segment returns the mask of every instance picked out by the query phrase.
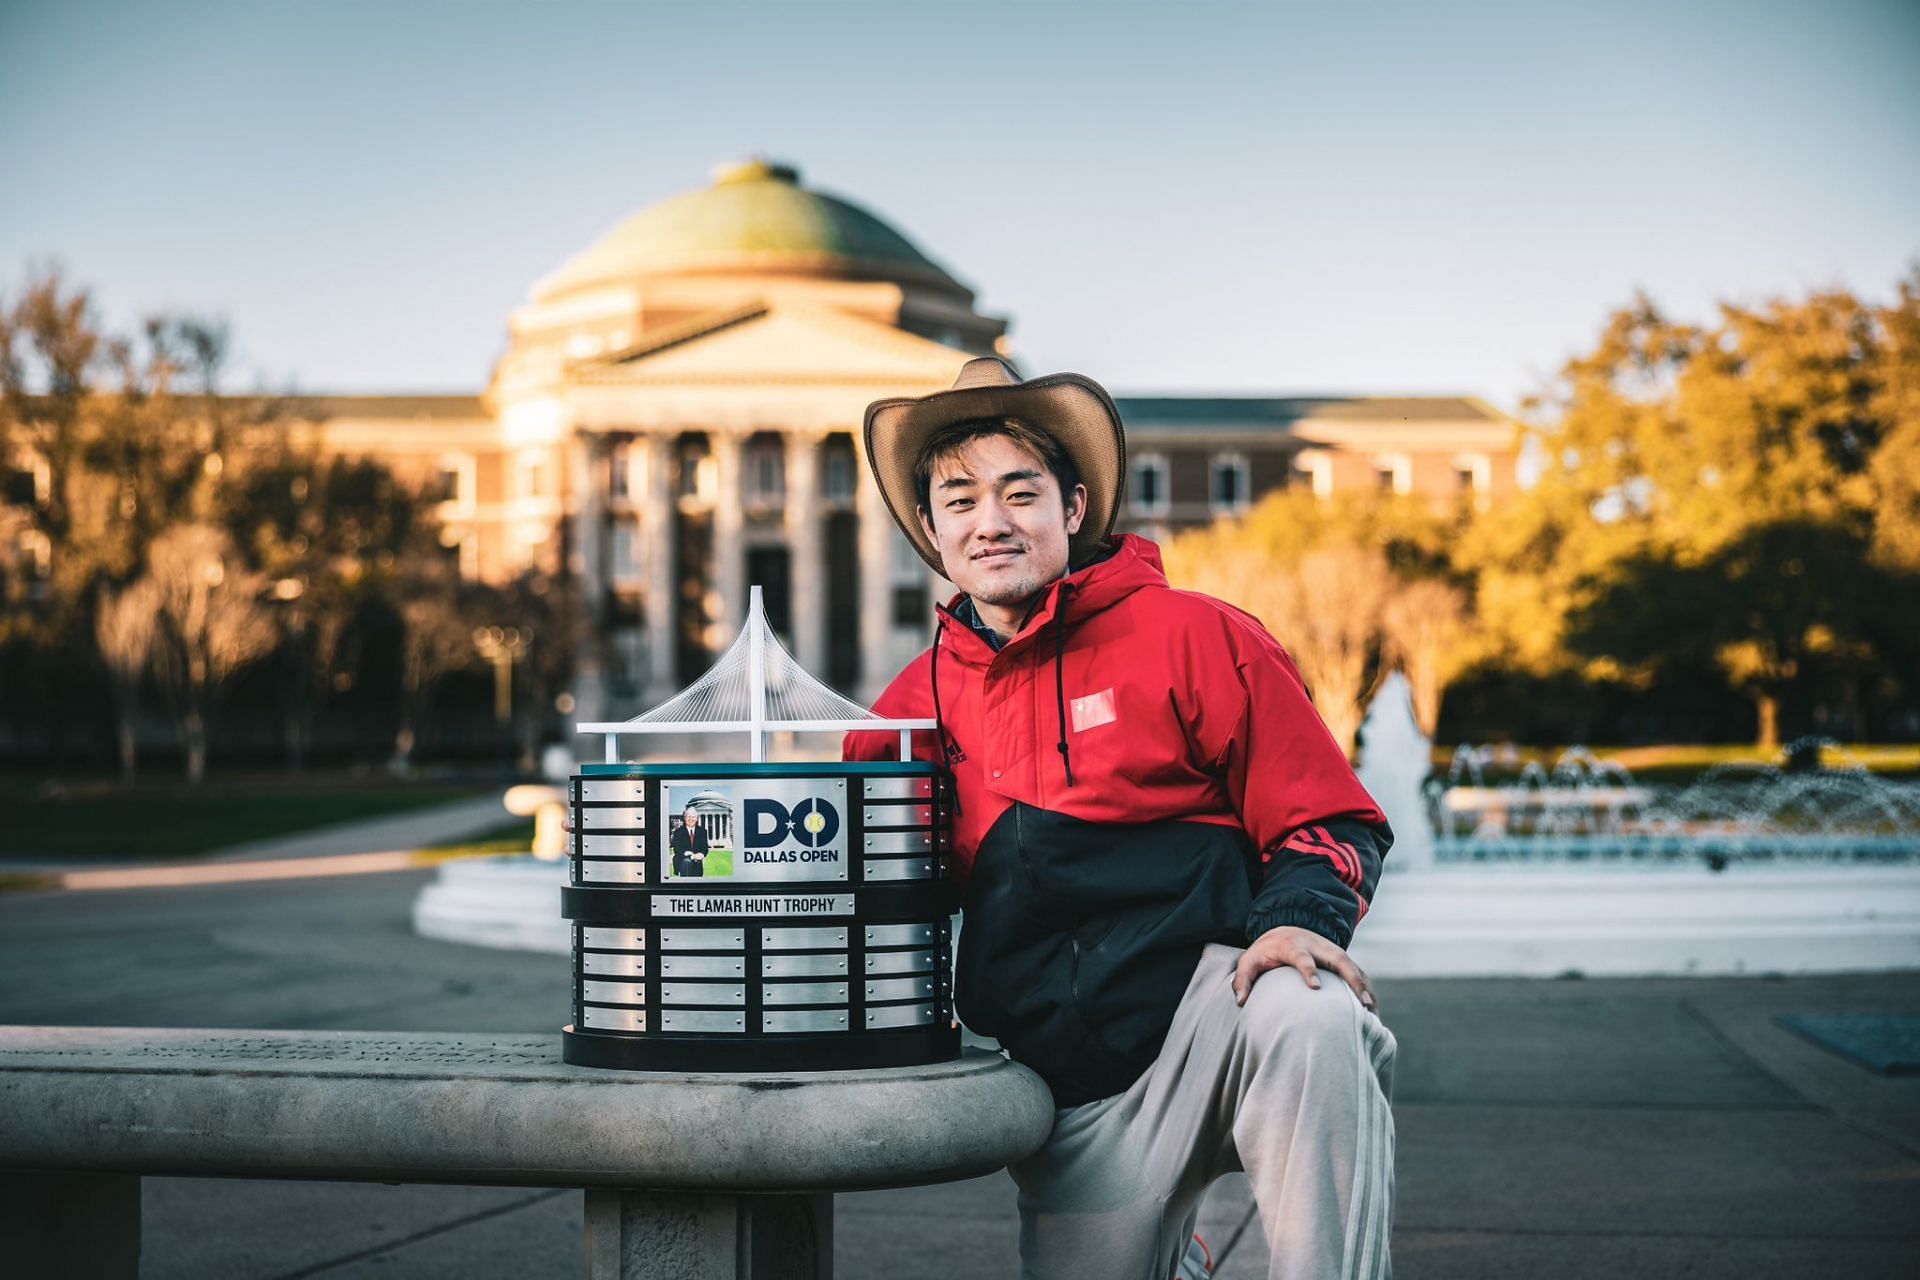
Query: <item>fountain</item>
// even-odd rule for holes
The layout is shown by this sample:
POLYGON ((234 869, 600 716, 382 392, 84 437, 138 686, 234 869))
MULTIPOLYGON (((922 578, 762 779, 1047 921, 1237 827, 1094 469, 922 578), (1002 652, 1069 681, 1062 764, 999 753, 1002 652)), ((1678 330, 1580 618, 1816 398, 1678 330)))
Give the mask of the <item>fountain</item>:
MULTIPOLYGON (((1571 748, 1551 766, 1521 760, 1508 749, 1462 746, 1443 777, 1431 776, 1431 745, 1416 725, 1405 680, 1396 673, 1384 682, 1362 726, 1360 777, 1386 813, 1397 836, 1372 908, 1356 937, 1353 953, 1373 974, 1408 977, 1796 973, 1920 968, 1920 784, 1889 782, 1846 760, 1829 743, 1819 752, 1837 766, 1798 772, 1780 766, 1720 765, 1684 787, 1651 784, 1584 748, 1571 748)), ((525 857, 450 863, 414 904, 416 931, 445 940, 566 954, 570 933, 554 907, 565 868, 525 857)))
POLYGON ((1361 964, 1380 976, 1628 975, 1877 970, 1920 967, 1920 785, 1880 779, 1828 743, 1796 742, 1781 760, 1838 756, 1836 766, 1794 771, 1780 765, 1721 765, 1684 787, 1647 784, 1586 748, 1570 748, 1550 767, 1486 747, 1459 747, 1444 780, 1429 776, 1431 747, 1414 723, 1406 685, 1396 674, 1384 683, 1363 724, 1360 775, 1395 828, 1396 839, 1377 898, 1352 948, 1361 964))
POLYGON ((1427 785, 1432 744, 1419 727, 1414 714, 1410 685, 1403 673, 1395 671, 1385 679, 1370 706, 1361 730, 1362 753, 1357 772, 1361 782, 1386 814, 1396 836, 1386 869, 1396 871, 1429 870, 1435 863, 1434 829, 1428 818, 1427 785))

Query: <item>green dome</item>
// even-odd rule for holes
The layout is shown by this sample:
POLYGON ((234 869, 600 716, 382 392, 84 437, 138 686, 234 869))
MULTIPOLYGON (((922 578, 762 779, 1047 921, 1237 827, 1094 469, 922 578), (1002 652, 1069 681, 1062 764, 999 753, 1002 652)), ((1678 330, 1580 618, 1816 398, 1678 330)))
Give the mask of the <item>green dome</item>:
POLYGON ((758 160, 721 169, 710 188, 679 195, 637 212, 535 286, 535 296, 543 301, 590 288, 667 274, 739 271, 764 271, 914 282, 966 293, 958 283, 885 222, 844 200, 801 188, 796 168, 758 160))

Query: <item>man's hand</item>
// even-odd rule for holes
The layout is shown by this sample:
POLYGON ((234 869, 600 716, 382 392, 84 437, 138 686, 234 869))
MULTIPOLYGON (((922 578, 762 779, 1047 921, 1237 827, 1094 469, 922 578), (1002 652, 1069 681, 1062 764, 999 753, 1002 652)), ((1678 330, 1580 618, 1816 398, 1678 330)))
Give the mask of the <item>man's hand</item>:
POLYGON ((1237 1004, 1244 1006, 1255 981, 1266 971, 1285 966, 1298 970, 1309 987, 1320 987, 1318 970, 1323 969, 1333 972, 1346 981, 1368 1011, 1378 1011, 1367 976, 1342 948, 1308 929, 1294 926, 1280 926, 1267 931, 1244 952, 1233 976, 1233 988, 1237 1004))

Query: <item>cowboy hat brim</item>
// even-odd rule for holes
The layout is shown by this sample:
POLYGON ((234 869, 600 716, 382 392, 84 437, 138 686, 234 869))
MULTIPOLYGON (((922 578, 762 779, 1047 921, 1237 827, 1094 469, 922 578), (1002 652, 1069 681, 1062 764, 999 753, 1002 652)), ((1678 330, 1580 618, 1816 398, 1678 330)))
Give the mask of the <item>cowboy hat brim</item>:
MULTIPOLYGON (((1115 521, 1125 473, 1125 441, 1121 420, 1110 396, 1099 384, 1078 374, 1061 373, 1024 381, 967 385, 919 398, 898 398, 876 401, 866 409, 864 433, 868 462, 890 513, 921 557, 943 577, 947 576, 940 554, 920 526, 915 468, 922 446, 938 429, 976 418, 1014 417, 1052 435, 1072 460, 1088 493, 1086 514, 1078 532, 1069 539, 1069 564, 1080 565, 1106 541, 1115 521)), ((998 360, 990 360, 1011 377, 1011 369, 998 360)))

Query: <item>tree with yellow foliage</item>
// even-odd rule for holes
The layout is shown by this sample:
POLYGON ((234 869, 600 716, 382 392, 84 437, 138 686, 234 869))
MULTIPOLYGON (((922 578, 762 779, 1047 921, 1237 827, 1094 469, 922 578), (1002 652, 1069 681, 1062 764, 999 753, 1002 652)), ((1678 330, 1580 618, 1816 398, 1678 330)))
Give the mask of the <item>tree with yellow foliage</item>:
POLYGON ((1508 660, 1538 671, 1581 659, 1641 675, 1686 660, 1710 660, 1755 704, 1758 742, 1778 745, 1784 715, 1804 709, 1816 673, 1853 677, 1912 649, 1898 618, 1920 616, 1920 519, 1915 509, 1916 405, 1920 405, 1920 272, 1888 307, 1872 307, 1841 290, 1749 307, 1725 306, 1711 328, 1671 322, 1644 298, 1613 316, 1594 351, 1570 361, 1538 438, 1543 469, 1537 485, 1505 511, 1481 522, 1462 551, 1478 574, 1481 617, 1504 638, 1508 660))

